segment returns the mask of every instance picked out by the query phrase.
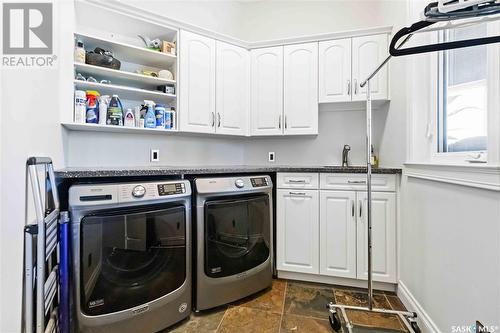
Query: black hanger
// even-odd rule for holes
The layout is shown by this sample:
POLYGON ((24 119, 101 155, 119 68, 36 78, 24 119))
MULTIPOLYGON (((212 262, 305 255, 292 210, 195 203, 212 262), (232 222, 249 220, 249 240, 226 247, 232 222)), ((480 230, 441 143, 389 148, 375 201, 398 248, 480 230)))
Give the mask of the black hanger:
POLYGON ((464 9, 448 13, 439 13, 436 9, 438 3, 431 3, 424 9, 424 14, 427 18, 427 20, 416 22, 409 27, 405 27, 399 30, 394 36, 391 41, 389 50, 390 56, 400 56, 424 53, 447 50, 489 44, 496 43, 500 43, 500 36, 494 36, 447 42, 412 47, 404 48, 396 48, 396 45, 401 38, 405 36, 410 35, 435 23, 459 19, 500 14, 500 5, 495 3, 491 3, 464 9))

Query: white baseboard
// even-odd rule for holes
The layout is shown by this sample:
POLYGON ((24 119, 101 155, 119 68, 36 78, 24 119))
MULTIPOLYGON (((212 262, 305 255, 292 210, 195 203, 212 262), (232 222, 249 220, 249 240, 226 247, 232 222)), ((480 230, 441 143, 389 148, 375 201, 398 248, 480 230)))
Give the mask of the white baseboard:
POLYGON ((437 326, 421 305, 415 298, 408 289, 402 281, 399 281, 397 289, 397 294, 399 298, 408 310, 412 311, 417 313, 417 322, 422 332, 427 333, 439 333, 441 332, 437 326))
MULTIPOLYGON (((334 285, 339 285, 353 287, 363 288, 367 288, 367 281, 365 280, 352 279, 348 278, 326 276, 313 274, 282 271, 278 270, 277 273, 278 278, 293 280, 310 282, 327 284, 334 285)), ((391 283, 379 282, 374 281, 373 284, 374 289, 389 291, 396 291, 396 285, 391 283)))

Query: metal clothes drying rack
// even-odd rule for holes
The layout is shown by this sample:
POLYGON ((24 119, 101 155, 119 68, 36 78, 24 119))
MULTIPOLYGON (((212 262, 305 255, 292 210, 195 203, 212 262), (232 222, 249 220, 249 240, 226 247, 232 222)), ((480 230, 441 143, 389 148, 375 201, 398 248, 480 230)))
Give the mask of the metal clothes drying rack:
MULTIPOLYGON (((329 317, 332 328, 337 331, 341 328, 340 318, 334 317, 338 308, 341 312, 349 332, 352 332, 352 326, 347 316, 346 309, 368 311, 379 313, 392 314, 399 316, 401 320, 405 325, 409 332, 414 333, 420 332, 416 320, 417 314, 413 312, 374 308, 373 305, 373 288, 372 265, 372 187, 371 189, 372 179, 371 149, 366 148, 367 168, 367 229, 368 273, 368 307, 342 305, 331 302, 326 305, 329 310, 329 317)), ((361 89, 366 86, 367 93, 366 106, 366 147, 372 147, 372 104, 370 86, 371 79, 388 63, 392 56, 390 54, 376 69, 367 79, 360 84, 361 89)), ((406 43, 412 35, 409 35, 400 43, 399 48, 406 43)))
POLYGON ((27 175, 30 179, 35 208, 36 224, 29 224, 25 227, 24 300, 24 332, 29 333, 46 333, 59 332, 58 318, 59 288, 59 276, 58 272, 59 264, 58 232, 59 216, 59 202, 52 162, 50 158, 30 157, 27 162, 27 175), (43 196, 39 174, 41 165, 44 168, 43 172, 50 185, 51 201, 43 196))
POLYGON ((391 40, 389 55, 360 85, 361 89, 366 86, 366 139, 367 179, 367 235, 368 277, 368 307, 342 305, 331 302, 327 304, 330 324, 335 331, 340 331, 341 323, 336 312, 340 311, 350 333, 353 327, 347 316, 346 309, 398 315, 410 333, 419 333, 420 329, 417 324, 417 316, 415 312, 381 309, 373 307, 372 247, 372 191, 371 184, 372 176, 371 155, 372 133, 372 107, 370 82, 389 61, 394 56, 400 56, 448 50, 473 46, 500 43, 500 36, 494 36, 426 45, 401 49, 415 33, 426 31, 436 31, 474 24, 470 19, 481 17, 481 21, 487 22, 500 19, 497 15, 500 14, 500 0, 461 0, 457 1, 439 0, 428 5, 424 10, 425 20, 415 23, 398 31, 391 40), (448 24, 439 28, 428 28, 436 22, 447 22, 448 24), (451 20, 468 19, 454 25, 451 20), (404 37, 403 41, 396 46, 397 42, 404 37))

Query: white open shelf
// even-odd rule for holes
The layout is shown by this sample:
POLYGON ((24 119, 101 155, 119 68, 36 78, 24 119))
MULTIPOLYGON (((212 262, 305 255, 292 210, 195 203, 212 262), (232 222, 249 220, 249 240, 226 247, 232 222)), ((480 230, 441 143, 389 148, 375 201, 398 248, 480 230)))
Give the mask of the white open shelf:
POLYGON ((112 69, 98 66, 80 63, 74 63, 74 65, 76 72, 81 73, 86 77, 90 75, 94 76, 96 79, 100 80, 104 78, 110 80, 113 84, 120 83, 131 83, 148 87, 153 87, 165 85, 170 84, 168 85, 176 84, 176 80, 169 80, 161 78, 153 77, 135 73, 112 69))
POLYGON ((109 38, 104 38, 86 33, 80 33, 76 32, 75 36, 83 41, 86 50, 89 51, 93 50, 97 47, 113 51, 114 55, 118 60, 148 66, 155 67, 161 69, 168 69, 174 65, 177 57, 174 55, 148 49, 145 47, 140 47, 109 38))
POLYGON ((147 128, 129 127, 110 125, 91 124, 85 123, 62 123, 62 126, 70 130, 79 131, 104 132, 128 133, 133 134, 169 134, 179 132, 175 129, 165 129, 147 128))
POLYGON ((168 94, 158 91, 154 91, 119 85, 98 83, 82 81, 78 80, 74 80, 75 87, 79 90, 96 90, 102 95, 111 95, 115 94, 119 95, 120 99, 135 100, 142 100, 146 99, 156 101, 154 102, 162 101, 166 101, 170 102, 176 99, 176 95, 168 94))

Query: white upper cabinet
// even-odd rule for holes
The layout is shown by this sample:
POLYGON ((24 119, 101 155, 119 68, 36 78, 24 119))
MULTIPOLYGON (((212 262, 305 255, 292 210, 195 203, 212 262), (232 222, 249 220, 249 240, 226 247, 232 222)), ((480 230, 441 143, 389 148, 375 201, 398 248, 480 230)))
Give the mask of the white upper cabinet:
MULTIPOLYGON (((353 90, 352 101, 366 100, 366 86, 362 89, 359 84, 369 76, 382 62, 388 55, 388 34, 381 34, 375 35, 352 38, 352 70, 353 90)), ((378 72, 378 73, 371 81, 371 99, 378 100, 388 99, 388 74, 387 65, 378 72)))
POLYGON ((342 102, 351 101, 351 44, 351 38, 320 42, 319 46, 319 103, 342 102))
POLYGON ((356 192, 352 191, 320 191, 320 274, 325 275, 349 278, 356 278, 356 223, 355 208, 356 192))
POLYGON ((243 135, 247 135, 247 129, 250 100, 250 91, 249 87, 250 81, 250 55, 248 50, 222 42, 217 41, 216 89, 216 132, 222 134, 243 135))
MULTIPOLYGON (((396 270, 396 193, 372 192, 372 267, 373 281, 397 283, 396 270)), ((367 279, 368 264, 367 259, 367 196, 366 192, 357 192, 358 206, 358 210, 357 253, 358 257, 357 266, 357 279, 367 279)))
POLYGON ((311 43, 292 45, 284 46, 284 134, 318 134, 318 43, 311 43))
POLYGON ((277 189, 277 223, 276 227, 277 233, 276 237, 277 251, 277 269, 283 271, 318 274, 319 272, 319 222, 318 218, 319 210, 319 203, 318 190, 291 190, 277 189))
POLYGON ((209 38, 185 31, 181 31, 180 36, 180 110, 180 130, 188 132, 211 133, 215 132, 215 82, 216 53, 215 40, 209 38))
POLYGON ((283 46, 274 47, 251 50, 251 135, 277 135, 282 134, 283 118, 283 46))

